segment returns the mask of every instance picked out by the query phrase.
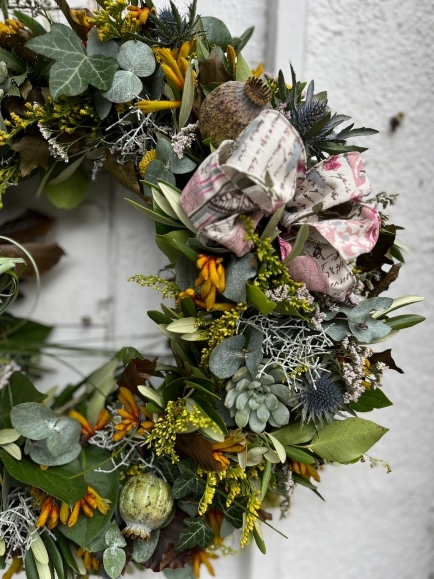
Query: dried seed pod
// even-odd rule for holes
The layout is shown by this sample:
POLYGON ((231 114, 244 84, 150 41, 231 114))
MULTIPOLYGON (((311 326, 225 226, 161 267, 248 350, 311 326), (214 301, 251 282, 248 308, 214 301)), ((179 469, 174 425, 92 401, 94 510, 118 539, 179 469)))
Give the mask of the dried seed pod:
POLYGON ((210 138, 213 145, 217 147, 226 139, 235 140, 244 129, 264 110, 271 108, 270 102, 272 97, 271 89, 258 78, 252 77, 245 82, 235 81, 229 81, 216 88, 206 97, 201 106, 199 118, 199 126, 202 139, 210 138))
POLYGON ((122 532, 129 537, 149 540, 151 531, 161 526, 167 519, 172 509, 174 501, 171 491, 170 485, 161 479, 151 474, 144 474, 135 476, 128 480, 121 492, 119 503, 120 514, 128 526, 122 532))

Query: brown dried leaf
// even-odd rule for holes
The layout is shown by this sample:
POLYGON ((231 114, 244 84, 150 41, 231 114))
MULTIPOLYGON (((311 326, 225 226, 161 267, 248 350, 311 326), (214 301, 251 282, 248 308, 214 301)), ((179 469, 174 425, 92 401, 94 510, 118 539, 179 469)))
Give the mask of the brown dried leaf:
POLYGON ((49 167, 50 155, 48 144, 42 136, 26 136, 21 139, 12 145, 11 149, 20 153, 20 168, 22 176, 24 177, 28 175, 37 167, 43 167, 46 171, 49 167))
MULTIPOLYGON (((23 247, 28 251, 35 261, 39 271, 39 273, 44 273, 53 267, 65 253, 56 243, 40 243, 36 242, 32 243, 23 244, 23 247)), ((27 266, 20 275, 22 276, 34 276, 35 272, 33 267, 28 258, 23 251, 16 246, 11 244, 2 244, 0 247, 0 255, 5 257, 22 258, 26 261, 27 266)))
POLYGON ((175 448, 176 452, 182 456, 193 459, 196 462, 204 469, 210 471, 221 471, 223 467, 221 463, 215 459, 212 453, 212 444, 201 435, 195 432, 184 434, 178 434, 176 438, 175 448))
POLYGON ((28 79, 26 79, 20 86, 19 88, 21 96, 25 99, 27 99, 28 96, 32 89, 32 85, 28 79))
POLYGON ((395 370, 399 373, 403 374, 405 372, 397 366, 391 355, 391 348, 382 352, 378 352, 373 354, 369 359, 370 364, 374 364, 378 362, 381 362, 387 365, 391 369, 395 370))
POLYGON ((387 291, 389 287, 397 278, 402 264, 398 263, 393 265, 388 272, 380 271, 381 277, 379 281, 375 283, 373 289, 369 292, 368 296, 369 298, 378 296, 383 292, 387 291))
POLYGON ((151 361, 146 359, 134 358, 128 364, 120 376, 117 382, 119 387, 125 387, 131 391, 134 394, 140 397, 142 397, 137 387, 140 385, 145 385, 147 380, 154 374, 157 362, 157 359, 151 361))
POLYGON ((17 33, 2 39, 1 46, 8 49, 12 49, 15 53, 28 62, 32 64, 36 61, 36 56, 34 52, 24 46, 33 36, 30 32, 25 29, 20 29, 17 33))
POLYGON ((106 150, 106 158, 103 165, 103 168, 113 175, 114 178, 123 186, 138 195, 142 197, 142 194, 139 181, 132 161, 122 164, 118 163, 109 150, 106 150))
POLYGON ((381 232, 376 244, 370 253, 360 255, 357 259, 357 268, 360 269, 364 272, 372 271, 373 269, 380 268, 384 264, 392 265, 393 261, 388 253, 395 241, 396 233, 396 229, 394 225, 389 225, 384 228, 390 233, 385 233, 381 232))
POLYGON ((215 83, 221 83, 233 80, 233 78, 226 69, 223 61, 214 49, 212 49, 207 59, 201 62, 199 66, 200 72, 199 77, 199 81, 201 85, 206 87, 215 83))
POLYGON ((186 527, 184 520, 189 517, 185 512, 178 508, 173 519, 167 526, 162 528, 157 546, 151 558, 142 565, 146 568, 151 569, 155 572, 159 572, 166 568, 174 569, 184 567, 186 563, 200 548, 196 547, 192 549, 188 549, 177 554, 173 549, 177 542, 182 532, 186 527))
POLYGON ((27 210, 16 218, 5 222, 0 227, 0 231, 1 235, 12 238, 19 243, 26 243, 31 241, 36 237, 45 235, 51 227, 54 220, 48 216, 32 210, 27 210))

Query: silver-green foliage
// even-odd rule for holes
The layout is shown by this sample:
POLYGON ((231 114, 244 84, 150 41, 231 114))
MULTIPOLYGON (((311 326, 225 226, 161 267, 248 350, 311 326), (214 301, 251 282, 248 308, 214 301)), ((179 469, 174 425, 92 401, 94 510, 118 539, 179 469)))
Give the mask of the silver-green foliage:
POLYGON ((289 389, 287 385, 282 384, 283 373, 278 369, 270 369, 268 373, 262 372, 263 366, 259 365, 253 375, 245 366, 236 372, 228 382, 226 388, 228 392, 225 401, 225 406, 229 408, 238 426, 242 428, 248 424, 252 431, 258 433, 263 431, 267 423, 276 428, 288 423, 289 417, 289 410, 285 405, 289 398, 289 389))

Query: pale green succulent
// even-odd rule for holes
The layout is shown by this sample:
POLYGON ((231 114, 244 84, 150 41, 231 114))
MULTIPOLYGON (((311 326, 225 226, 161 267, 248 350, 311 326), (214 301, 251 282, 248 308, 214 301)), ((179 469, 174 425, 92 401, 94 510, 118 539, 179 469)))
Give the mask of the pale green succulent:
POLYGON ((248 424, 252 431, 258 433, 263 431, 268 423, 274 427, 279 427, 289 422, 289 410, 285 405, 289 399, 289 387, 283 384, 283 372, 277 368, 262 373, 263 365, 258 365, 253 375, 246 367, 240 368, 227 383, 226 387, 227 393, 224 406, 228 407, 238 426, 242 428, 248 424))

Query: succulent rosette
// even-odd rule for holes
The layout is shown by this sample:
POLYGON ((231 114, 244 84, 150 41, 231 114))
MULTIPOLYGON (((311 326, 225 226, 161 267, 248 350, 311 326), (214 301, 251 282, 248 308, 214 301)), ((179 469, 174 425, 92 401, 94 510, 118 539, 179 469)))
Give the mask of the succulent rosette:
POLYGON ((388 430, 358 414, 392 405, 381 387, 386 368, 401 372, 388 349, 373 352, 372 346, 423 320, 420 315, 393 313, 424 298, 416 296, 383 296, 398 275, 402 259, 395 226, 379 210, 395 200, 386 194, 373 194, 360 157, 365 149, 351 144, 351 137, 374 135, 376 130, 343 125, 350 117, 331 112, 325 92, 315 94, 314 84, 264 74, 261 65, 252 70, 241 53, 253 30, 235 38, 220 19, 197 15, 194 1, 181 14, 173 2, 160 10, 149 0, 129 6, 126 0, 107 0, 100 9, 71 11, 64 0, 58 2, 68 22, 46 29, 28 13, 17 10, 0 27, 1 146, 0 191, 30 176, 40 177, 40 188, 57 207, 72 208, 83 200, 90 177, 84 163, 92 162, 94 177, 103 168, 138 197, 129 203, 155 222, 157 248, 165 254, 167 265, 160 275, 133 274, 129 281, 160 291, 165 299, 161 309, 147 312, 170 347, 170 358, 149 360, 133 346, 126 347, 81 382, 45 396, 28 378, 50 328, 32 322, 31 333, 38 335, 38 346, 31 350, 23 323, 3 311, 16 294, 22 259, 3 259, 0 279, 5 303, 0 321, 3 334, 14 336, 0 371, 0 476, 4 486, 0 517, 0 566, 7 566, 6 579, 24 568, 29 579, 48 579, 99 574, 117 579, 129 568, 169 571, 171 577, 199 576, 201 564, 212 570, 211 558, 254 542, 262 552, 266 551, 261 525, 271 526, 266 509, 275 505, 286 515, 295 486, 305 486, 318 494, 319 471, 329 463, 351 464, 360 460, 388 430))

